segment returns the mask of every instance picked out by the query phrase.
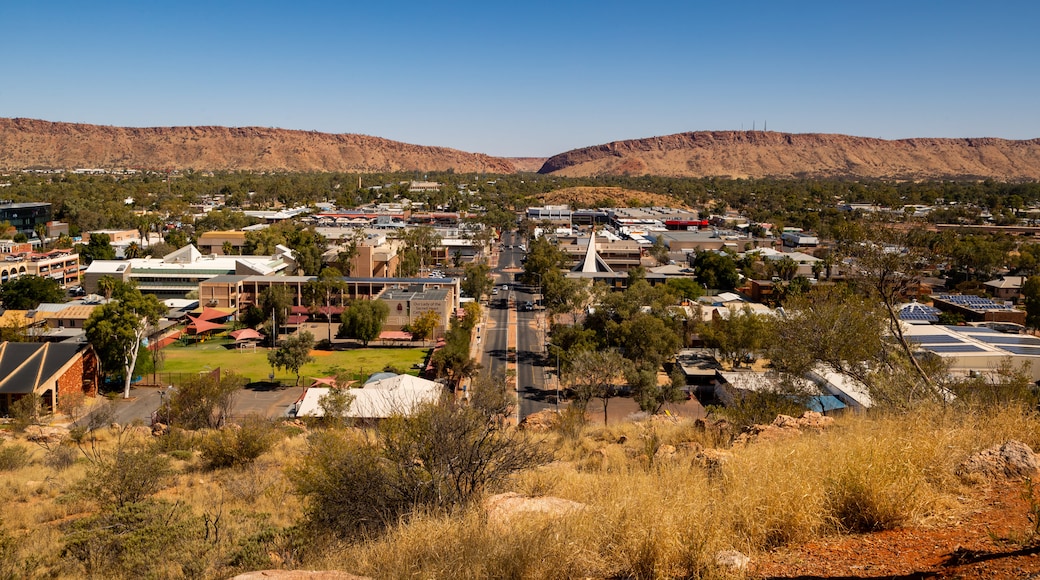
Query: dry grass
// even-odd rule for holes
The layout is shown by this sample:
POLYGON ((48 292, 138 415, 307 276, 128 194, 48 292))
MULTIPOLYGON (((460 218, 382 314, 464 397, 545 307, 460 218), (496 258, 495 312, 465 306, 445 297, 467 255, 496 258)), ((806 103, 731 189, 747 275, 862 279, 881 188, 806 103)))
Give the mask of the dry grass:
MULTIPOLYGON (((952 474, 955 466, 972 452, 1013 438, 1040 446, 1040 420, 1033 414, 1003 408, 978 415, 926 410, 914 417, 848 416, 822 432, 726 450, 722 464, 706 465, 697 453, 714 442, 689 422, 658 421, 589 428, 580 438, 550 437, 544 443, 555 451, 555 462, 519 474, 499 490, 531 495, 553 495, 586 504, 582 510, 559 517, 536 516, 520 518, 506 526, 488 521, 479 505, 462 508, 453 514, 421 514, 390 529, 384 536, 350 544, 314 544, 302 552, 285 549, 299 558, 291 564, 310 569, 335 568, 382 578, 424 578, 725 577, 713 564, 718 551, 735 548, 749 554, 830 534, 918 525, 946 519, 963 507, 956 499, 964 484, 952 474)), ((303 507, 283 469, 301 456, 307 439, 300 435, 284 439, 252 466, 207 472, 197 454, 175 462, 176 473, 159 497, 185 505, 195 514, 222 518, 222 541, 213 561, 254 535, 263 525, 284 530, 300 522, 303 507)), ((3 473, 0 489, 7 501, 2 524, 9 534, 32 544, 37 553, 54 555, 43 567, 57 577, 77 577, 79 569, 60 559, 64 524, 99 508, 77 491, 89 468, 84 458, 62 471, 45 466, 43 449, 28 443, 8 442, 30 449, 30 465, 3 473)), ((119 439, 106 431, 104 445, 115 445, 119 439)), ((229 570, 213 565, 211 577, 229 570)))

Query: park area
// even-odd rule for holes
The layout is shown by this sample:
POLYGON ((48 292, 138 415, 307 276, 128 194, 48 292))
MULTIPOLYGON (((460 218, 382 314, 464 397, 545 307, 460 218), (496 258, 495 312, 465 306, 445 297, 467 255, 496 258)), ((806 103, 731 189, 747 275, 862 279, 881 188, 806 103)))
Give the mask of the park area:
MULTIPOLYGON (((252 382, 268 382, 271 372, 275 373, 272 381, 293 386, 296 382, 296 375, 285 369, 273 369, 268 361, 268 348, 260 347, 240 349, 234 347, 232 339, 212 339, 206 341, 185 346, 176 342, 162 350, 158 373, 161 382, 176 382, 177 375, 185 375, 211 371, 218 368, 225 372, 232 371, 247 378, 252 382)), ((414 375, 418 374, 428 355, 429 348, 393 346, 310 351, 313 361, 300 368, 301 385, 306 386, 316 378, 325 377, 337 374, 337 369, 362 382, 368 376, 389 367, 414 375)))

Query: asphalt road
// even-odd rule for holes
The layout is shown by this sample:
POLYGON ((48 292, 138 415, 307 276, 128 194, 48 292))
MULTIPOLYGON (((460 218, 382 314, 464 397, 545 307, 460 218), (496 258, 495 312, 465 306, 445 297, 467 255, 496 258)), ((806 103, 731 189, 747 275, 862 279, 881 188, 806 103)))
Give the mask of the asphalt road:
MULTIPOLYGON (((303 388, 291 386, 272 389, 262 387, 241 389, 235 396, 232 406, 232 418, 241 418, 254 413, 264 417, 274 418, 283 416, 289 405, 297 400, 303 392, 303 388)), ((112 401, 113 417, 112 421, 121 424, 128 424, 138 421, 150 426, 152 415, 161 405, 162 398, 160 394, 162 390, 157 388, 143 387, 132 388, 129 399, 120 398, 112 401)))

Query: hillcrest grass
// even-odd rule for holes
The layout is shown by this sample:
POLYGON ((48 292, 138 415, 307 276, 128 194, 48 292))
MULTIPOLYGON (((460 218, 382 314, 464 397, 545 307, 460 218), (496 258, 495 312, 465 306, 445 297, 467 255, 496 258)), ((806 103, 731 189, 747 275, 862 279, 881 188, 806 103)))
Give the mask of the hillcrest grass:
MULTIPOLYGON (((203 557, 211 563, 203 577, 222 577, 248 568, 290 566, 300 569, 339 569, 380 578, 422 578, 729 577, 714 564, 717 552, 733 548, 750 555, 828 535, 928 524, 969 508, 956 499, 966 485, 953 475, 954 467, 973 452, 1015 438, 1035 448, 1040 444, 1040 417, 1014 408, 977 413, 923 411, 911 417, 875 415, 841 417, 826 431, 725 449, 721 463, 707 465, 698 453, 712 443, 689 422, 657 420, 587 429, 578 439, 548 434, 541 443, 554 452, 554 462, 517 474, 498 490, 530 495, 552 495, 584 503, 588 507, 556 518, 545 516, 520 517, 505 525, 489 522, 478 504, 447 513, 419 514, 392 527, 384 535, 350 543, 321 538, 300 543, 286 530, 300 522, 304 509, 283 469, 303 456, 307 437, 287 431, 275 448, 247 467, 205 471, 197 453, 173 462, 177 474, 157 496, 212 519, 221 513, 221 537, 203 557), (263 546, 252 559, 234 559, 251 541, 263 546), (668 445, 676 449, 651 459, 646 452, 668 445)), ((61 578, 81 577, 84 569, 62 557, 63 524, 97 511, 97 505, 75 492, 88 471, 84 459, 62 472, 44 466, 44 449, 15 440, 32 451, 32 464, 4 473, 2 487, 8 500, 2 528, 40 557, 37 573, 48 571, 61 578)), ((201 557, 169 550, 171 562, 201 557)), ((115 445, 116 437, 109 432, 105 445, 115 445)), ((111 578, 132 575, 114 569, 111 578)))

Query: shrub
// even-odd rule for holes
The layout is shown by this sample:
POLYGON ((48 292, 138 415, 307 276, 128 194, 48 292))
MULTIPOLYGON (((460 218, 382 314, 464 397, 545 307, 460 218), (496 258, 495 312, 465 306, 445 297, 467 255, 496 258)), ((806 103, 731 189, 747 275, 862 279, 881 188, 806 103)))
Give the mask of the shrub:
POLYGON ((332 531, 343 538, 383 529, 390 523, 421 510, 447 510, 471 503, 487 489, 502 482, 511 475, 541 462, 544 457, 534 442, 516 432, 503 430, 497 421, 477 409, 444 402, 423 406, 411 416, 392 417, 379 426, 375 440, 355 434, 340 434, 330 431, 312 436, 304 460, 289 473, 298 493, 308 501, 307 520, 313 527, 332 531))
POLYGON ((171 471, 168 458, 160 454, 153 445, 128 442, 122 442, 112 454, 98 453, 91 458, 93 465, 89 472, 85 487, 90 494, 104 505, 111 504, 119 507, 129 504, 139 502, 162 489, 171 471))
POLYGON ((75 463, 78 455, 77 450, 68 445, 59 445, 48 450, 44 457, 44 464, 49 467, 55 470, 60 471, 67 469, 75 463))
POLYGON ((62 556, 82 566, 85 576, 103 578, 152 578, 201 577, 209 563, 202 557, 209 547, 205 542, 206 530, 201 518, 195 516, 183 505, 150 500, 138 503, 129 503, 73 522, 67 526, 62 556))
POLYGON ((24 447, 20 445, 4 445, 0 447, 0 471, 10 471, 17 470, 29 464, 29 451, 24 447))
POLYGON ((209 468, 214 469, 250 464, 272 447, 280 435, 271 422, 257 416, 250 416, 239 426, 230 426, 208 434, 202 441, 200 445, 203 460, 209 468))
POLYGON ((234 394, 247 383, 246 379, 236 374, 232 373, 213 378, 210 374, 194 376, 178 385, 167 399, 165 407, 160 410, 160 416, 167 417, 170 424, 186 429, 216 428, 222 426, 230 411, 234 394))

